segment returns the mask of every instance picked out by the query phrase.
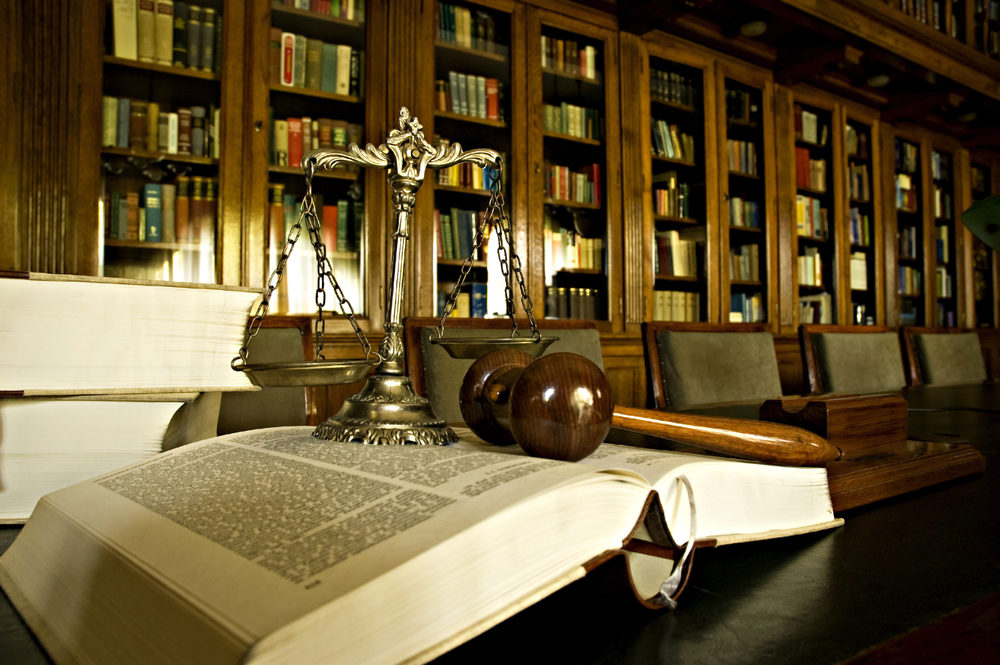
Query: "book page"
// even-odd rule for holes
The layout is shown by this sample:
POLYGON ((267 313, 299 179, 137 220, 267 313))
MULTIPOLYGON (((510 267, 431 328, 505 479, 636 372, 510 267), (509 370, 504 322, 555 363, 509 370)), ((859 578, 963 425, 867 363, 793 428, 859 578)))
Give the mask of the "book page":
MULTIPOLYGON (((499 455, 473 446, 369 446, 316 440, 310 427, 255 430, 190 445, 42 499, 120 548, 135 563, 180 593, 197 588, 197 595, 189 600, 208 616, 217 617, 235 634, 253 640, 409 561, 532 496, 549 494, 557 486, 602 477, 586 467, 524 456, 499 455)), ((603 540, 617 547, 635 522, 648 488, 632 480, 618 498, 618 533, 603 540)), ((540 537, 526 528, 526 537, 540 537)))

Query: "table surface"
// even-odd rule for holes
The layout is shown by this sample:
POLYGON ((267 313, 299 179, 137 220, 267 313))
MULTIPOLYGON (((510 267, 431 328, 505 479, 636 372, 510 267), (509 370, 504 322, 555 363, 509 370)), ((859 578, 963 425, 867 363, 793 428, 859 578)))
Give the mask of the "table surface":
MULTIPOLYGON (((607 591, 606 580, 593 573, 436 660, 435 665, 501 662, 649 663, 813 664, 842 663, 890 640, 997 594, 1000 586, 1000 384, 925 388, 905 392, 910 408, 910 437, 972 443, 987 457, 987 472, 845 512, 846 525, 834 531, 697 551, 690 580, 675 611, 652 612, 607 591)), ((14 665, 38 665, 51 663, 4 596, 0 596, 0 661, 14 665)), ((0 527, 0 552, 16 537, 18 527, 0 527)), ((993 654, 1000 652, 1000 626, 990 625, 987 629, 993 654)))

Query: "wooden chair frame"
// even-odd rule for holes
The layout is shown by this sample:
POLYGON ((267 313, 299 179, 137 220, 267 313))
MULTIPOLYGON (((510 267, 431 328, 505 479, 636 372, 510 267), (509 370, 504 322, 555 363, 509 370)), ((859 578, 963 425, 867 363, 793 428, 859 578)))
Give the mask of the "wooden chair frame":
POLYGON ((893 332, 886 326, 862 326, 831 324, 800 324, 799 329, 799 336, 803 367, 808 379, 810 394, 818 394, 824 391, 814 350, 812 335, 816 334, 833 333, 861 334, 870 333, 882 333, 893 332))
POLYGON ((719 323, 697 322, 673 322, 653 321, 642 323, 642 333, 647 379, 647 404, 653 408, 666 409, 671 406, 669 397, 663 387, 663 379, 656 335, 661 331, 688 332, 772 332, 771 327, 766 323, 719 323))
MULTIPOLYGON (((906 376, 908 385, 913 386, 923 385, 924 381, 916 351, 915 336, 925 334, 959 334, 976 333, 974 329, 950 327, 934 327, 904 326, 899 328, 899 332, 906 368, 906 376)), ((987 360, 984 353, 984 366, 987 360)), ((982 346, 980 341, 980 351, 982 354, 982 346)))

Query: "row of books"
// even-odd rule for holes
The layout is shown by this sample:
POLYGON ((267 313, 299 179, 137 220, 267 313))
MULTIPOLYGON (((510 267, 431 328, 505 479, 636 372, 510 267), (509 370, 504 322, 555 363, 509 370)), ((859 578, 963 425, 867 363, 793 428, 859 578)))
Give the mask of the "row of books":
POLYGON ((919 249, 923 244, 920 235, 918 227, 914 226, 904 226, 900 225, 898 229, 899 247, 899 256, 903 259, 916 259, 920 256, 919 249))
POLYGON ((301 163, 301 158, 312 150, 331 148, 342 148, 352 143, 361 144, 363 137, 363 128, 360 124, 352 123, 343 120, 328 118, 292 117, 283 119, 273 119, 270 134, 272 140, 270 160, 271 165, 299 167, 301 163))
POLYGON ((910 266, 899 266, 898 275, 898 292, 900 295, 915 296, 919 296, 922 291, 922 278, 921 271, 910 266))
POLYGON ((758 173, 757 152, 755 143, 751 141, 728 139, 727 146, 728 168, 730 172, 757 177, 758 173))
POLYGON ((848 169, 848 194, 851 200, 860 201, 871 201, 870 177, 869 168, 867 163, 850 163, 848 169))
POLYGON ((933 199, 932 203, 933 207, 933 212, 935 219, 944 219, 949 220, 953 219, 953 198, 951 192, 936 185, 933 188, 933 199))
POLYGON ((918 210, 918 203, 917 188, 909 173, 898 173, 895 177, 896 199, 896 209, 905 211, 914 212, 918 210))
POLYGON ((848 158, 866 160, 869 156, 868 134, 864 131, 860 131, 855 127, 848 123, 845 127, 845 145, 848 158))
POLYGON ((546 286, 545 318, 596 320, 598 315, 598 306, 600 294, 597 288, 546 286))
POLYGON ((558 271, 579 269, 600 270, 604 267, 604 239, 599 237, 586 237, 574 231, 556 226, 547 218, 543 231, 544 265, 546 269, 546 281, 550 282, 558 271))
POLYGON ((217 197, 217 179, 211 177, 193 176, 178 176, 174 183, 145 183, 141 190, 120 191, 112 190, 104 197, 104 215, 105 237, 109 239, 146 242, 214 244, 217 197))
POLYGON ((823 258, 817 247, 805 247, 802 254, 797 257, 798 267, 798 284, 801 286, 824 286, 823 269, 823 258))
POLYGON ((498 53, 502 50, 496 42, 496 26, 494 17, 490 13, 478 9, 474 11, 451 3, 438 2, 438 19, 435 25, 435 37, 437 41, 491 53, 498 53))
POLYGON ((556 201, 601 205, 601 183, 600 165, 595 163, 578 170, 572 170, 568 167, 545 162, 544 171, 544 194, 546 198, 556 201))
POLYGON ((662 321, 689 322, 701 320, 700 313, 700 294, 692 291, 664 290, 653 290, 653 320, 662 321))
POLYGON ((435 109, 471 117, 499 121, 504 120, 501 101, 501 82, 495 78, 449 71, 447 80, 439 79, 435 81, 435 109))
POLYGON ((833 307, 831 294, 824 292, 825 293, 814 294, 806 296, 800 296, 799 301, 799 323, 806 323, 829 324, 833 322, 833 307))
POLYGON ((691 218, 691 200, 689 183, 679 182, 676 171, 669 171, 653 177, 654 186, 653 193, 654 212, 658 215, 685 218, 691 218))
POLYGON ((931 167, 932 179, 940 181, 951 181, 951 156, 947 154, 936 151, 932 151, 931 156, 931 167))
POLYGON ((796 187, 821 192, 827 191, 827 164, 825 159, 813 159, 808 149, 798 145, 795 149, 796 165, 796 187))
POLYGON ((910 174, 915 174, 918 170, 919 157, 918 146, 907 141, 897 140, 895 144, 895 171, 910 174))
POLYGON ((112 4, 113 52, 115 57, 200 71, 218 73, 221 61, 222 18, 212 6, 202 6, 176 0, 115 0, 112 4))
POLYGON ((365 16, 365 0, 272 0, 273 6, 283 6, 317 13, 349 21, 363 23, 365 16))
POLYGON ((727 88, 725 96, 726 110, 726 117, 728 121, 733 121, 746 123, 755 122, 759 114, 759 108, 753 95, 748 90, 727 88))
POLYGON ((698 88, 693 77, 689 73, 673 70, 664 70, 651 68, 650 75, 650 95, 652 99, 685 106, 692 107, 696 105, 698 88))
POLYGON ((207 110, 205 106, 180 107, 173 111, 168 111, 158 103, 121 97, 102 96, 102 147, 127 148, 172 154, 213 157, 218 159, 219 149, 218 141, 220 116, 219 109, 211 105, 207 110))
POLYGON ((669 124, 665 121, 655 119, 651 122, 654 153, 658 156, 690 162, 695 162, 695 142, 692 135, 679 131, 677 124, 669 124))
POLYGON ((478 230, 484 221, 484 211, 467 210, 454 207, 447 210, 435 209, 433 215, 436 249, 438 259, 463 260, 471 256, 475 260, 485 260, 486 244, 486 237, 482 246, 474 247, 474 243, 478 230))
POLYGON ((601 117, 598 109, 579 106, 565 102, 558 104, 543 104, 543 127, 545 131, 562 134, 574 137, 597 140, 601 140, 601 117))
POLYGON ((269 55, 269 68, 272 84, 316 90, 339 95, 362 96, 364 88, 364 52, 346 44, 329 43, 272 27, 270 32, 269 55))
POLYGON ((849 224, 849 240, 851 245, 869 247, 871 246, 871 221, 868 213, 862 213, 860 209, 852 206, 849 210, 848 218, 849 224))
POLYGON ((746 244, 731 248, 730 257, 730 276, 733 281, 760 281, 760 247, 756 244, 746 244))
POLYGON ((807 195, 797 194, 795 209, 797 235, 807 237, 822 239, 826 240, 829 236, 828 208, 824 207, 821 200, 807 195))
POLYGON ((738 196, 731 196, 729 200, 730 225, 736 227, 757 229, 762 228, 761 219, 761 207, 759 201, 747 200, 738 196))
POLYGON ((868 258, 866 252, 852 252, 850 258, 850 286, 853 291, 867 291, 868 287, 868 258))
MULTIPOLYGON (((458 292, 455 297, 455 304, 450 316, 465 318, 484 318, 489 314, 487 304, 487 284, 480 282, 465 282, 465 290, 458 292)), ((443 315, 447 303, 452 294, 455 284, 451 282, 440 282, 437 286, 436 296, 437 300, 437 316, 443 315)))
POLYGON ((665 231, 655 231, 654 236, 656 251, 654 257, 654 272, 657 276, 678 277, 697 277, 699 273, 699 249, 700 243, 693 239, 683 239, 677 230, 667 230, 665 231))
POLYGON ((817 114, 804 108, 797 104, 793 106, 793 116, 795 136, 797 140, 807 143, 823 146, 827 143, 829 131, 829 126, 825 123, 821 124, 817 114))
MULTIPOLYGON (((343 293, 355 309, 364 307, 360 268, 359 249, 362 242, 364 215, 363 202, 344 199, 325 201, 322 195, 316 194, 314 199, 321 228, 321 237, 334 274, 343 293)), ((297 242, 288 258, 278 291, 271 303, 271 312, 290 313, 314 312, 318 275, 315 251, 303 221, 297 242)), ((301 198, 287 192, 283 183, 269 184, 268 255, 269 275, 277 265, 289 234, 300 218, 301 198)), ((339 301, 332 285, 327 282, 324 286, 326 302, 329 307, 336 308, 339 301)))
POLYGON ((596 47, 592 45, 581 45, 574 40, 567 40, 547 36, 543 34, 541 38, 541 67, 545 69, 582 77, 586 79, 598 80, 597 65, 598 52, 596 47))
POLYGON ((937 325, 943 327, 952 327, 956 326, 956 315, 954 309, 944 302, 937 302, 937 325))
POLYGON ((765 320, 765 314, 763 298, 760 293, 751 293, 733 292, 730 297, 731 301, 730 305, 729 320, 731 323, 752 322, 760 322, 765 320))

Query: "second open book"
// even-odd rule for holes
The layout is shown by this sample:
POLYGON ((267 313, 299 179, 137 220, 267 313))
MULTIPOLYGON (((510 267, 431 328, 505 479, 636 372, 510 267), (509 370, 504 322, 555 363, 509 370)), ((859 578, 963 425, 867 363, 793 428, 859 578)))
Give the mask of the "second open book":
MULTIPOLYGON (((588 565, 622 549, 638 532, 668 550, 693 538, 723 544, 835 527, 824 469, 782 467, 605 444, 583 462, 569 463, 538 459, 472 441, 448 447, 377 447, 315 440, 309 428, 275 428, 224 436, 189 445, 44 497, 13 545, 0 559, 0 583, 56 663, 417 663, 427 661, 585 574, 588 565)), ((636 554, 629 562, 639 595, 658 595, 673 562, 636 554)))

